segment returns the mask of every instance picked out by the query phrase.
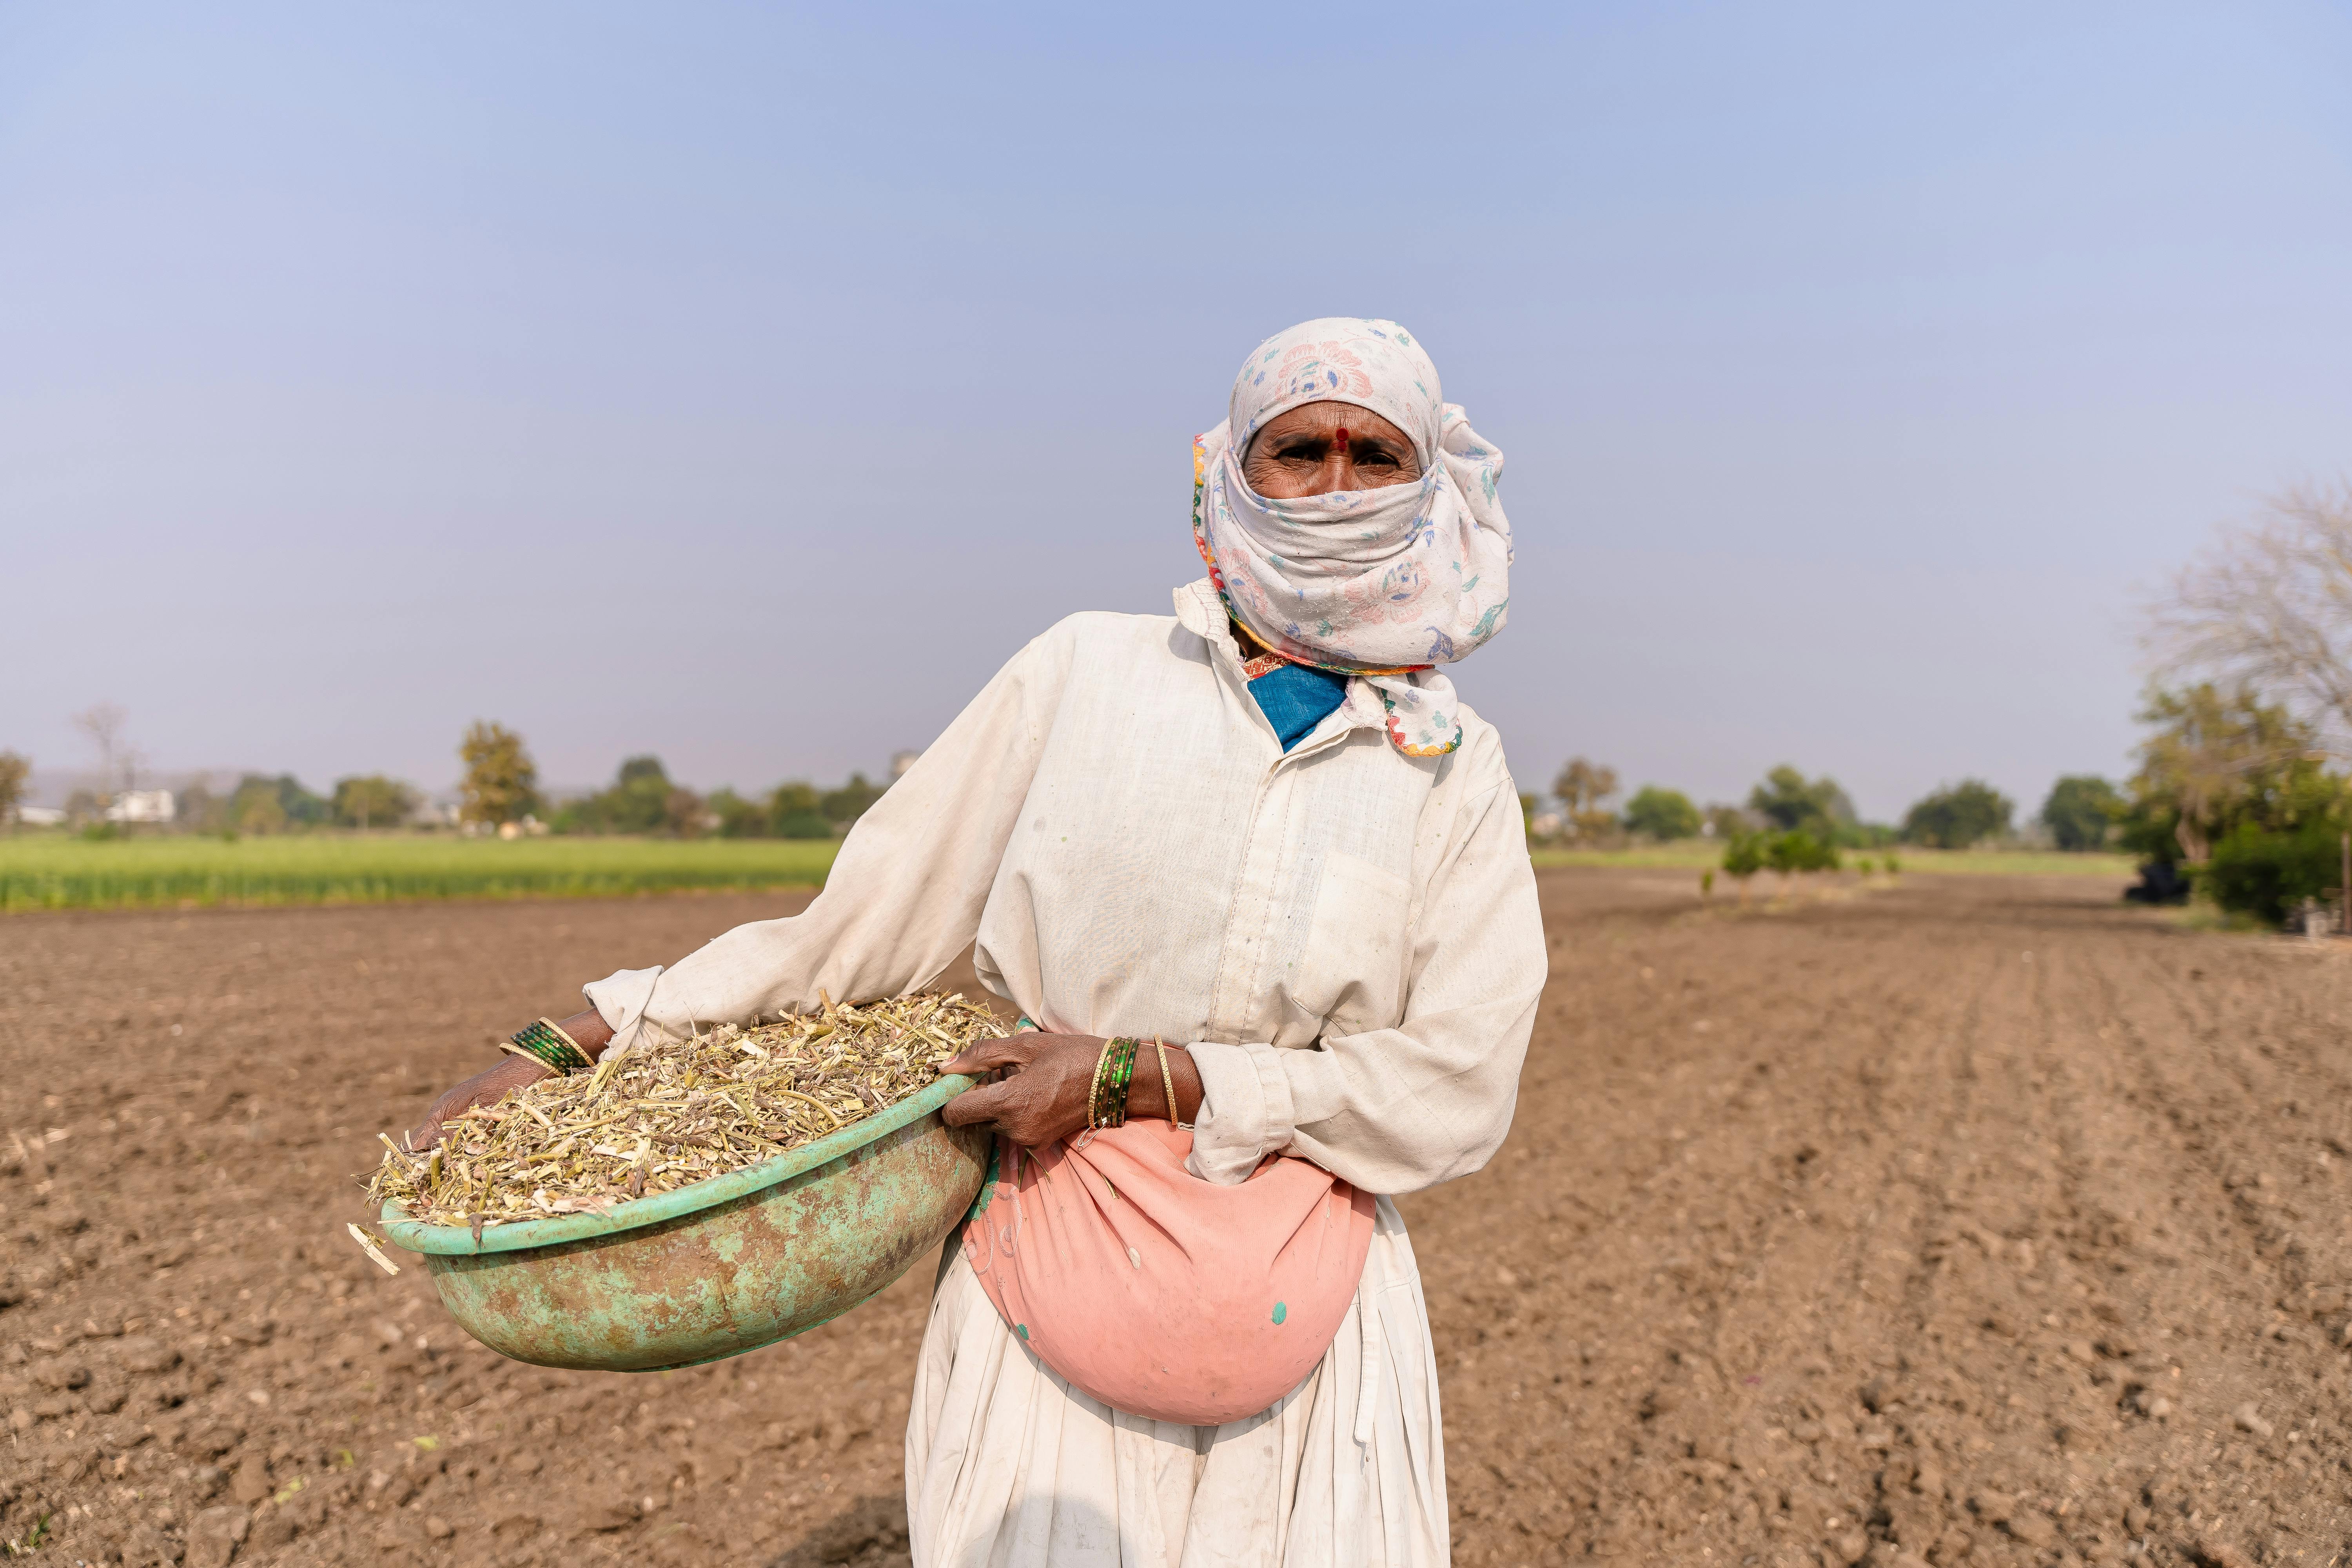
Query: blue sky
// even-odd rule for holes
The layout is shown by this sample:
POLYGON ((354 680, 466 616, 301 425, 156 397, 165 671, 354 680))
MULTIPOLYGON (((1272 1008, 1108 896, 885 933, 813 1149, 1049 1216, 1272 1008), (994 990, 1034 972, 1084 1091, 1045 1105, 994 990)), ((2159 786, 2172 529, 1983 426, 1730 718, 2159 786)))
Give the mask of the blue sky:
POLYGON ((1189 437, 1220 418, 1234 367, 1264 334, 1318 313, 1393 315, 1431 346, 1453 397, 1503 449, 1518 554, 1508 631, 1452 673, 1534 788, 1575 752, 1706 798, 1735 797, 1776 762, 1834 774, 1878 818, 1943 780, 1983 774, 2032 807, 2060 772, 2123 770, 2139 684, 2133 606, 2210 533, 2282 485, 2352 472, 2352 12, 2337 5, 1786 6, 929 8, 11 5, 0 22, 0 740, 50 769, 84 760, 69 714, 110 699, 156 766, 291 769, 313 784, 378 769, 444 786, 466 721, 494 716, 523 731, 551 781, 589 784, 644 750, 701 786, 835 778, 927 740, 1027 636, 1079 607, 1158 612, 1195 567, 1186 527, 1189 437))

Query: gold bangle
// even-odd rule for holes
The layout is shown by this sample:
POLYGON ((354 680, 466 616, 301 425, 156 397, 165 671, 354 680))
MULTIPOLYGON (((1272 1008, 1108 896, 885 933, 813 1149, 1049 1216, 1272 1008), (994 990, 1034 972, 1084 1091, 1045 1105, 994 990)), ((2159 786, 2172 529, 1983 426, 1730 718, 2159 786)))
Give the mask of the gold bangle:
POLYGON ((579 1056, 581 1061, 585 1067, 593 1068, 596 1059, 594 1056, 580 1045, 562 1026, 551 1019, 542 1016, 539 1021, 546 1026, 561 1040, 579 1056))
POLYGON ((1087 1126, 1089 1131, 1097 1130, 1100 1125, 1098 1119, 1101 1107, 1101 1087, 1105 1069, 1116 1041, 1107 1040, 1097 1058, 1092 1079, 1088 1100, 1087 1126))
POLYGON ((1162 1090, 1166 1118, 1177 1130, 1192 1130, 1193 1124, 1180 1121, 1176 1094, 1169 1062, 1168 1049, 1164 1041, 1155 1034, 1155 1043, 1162 1076, 1162 1090))

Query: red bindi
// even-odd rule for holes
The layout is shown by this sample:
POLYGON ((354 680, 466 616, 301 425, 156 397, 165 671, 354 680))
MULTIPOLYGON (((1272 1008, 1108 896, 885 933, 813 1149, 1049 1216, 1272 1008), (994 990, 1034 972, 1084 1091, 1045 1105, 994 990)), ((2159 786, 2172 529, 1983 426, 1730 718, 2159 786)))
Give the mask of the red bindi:
POLYGON ((1347 427, 1343 426, 1339 426, 1336 430, 1336 442, 1338 449, 1344 453, 1348 447, 1349 437, 1347 427))

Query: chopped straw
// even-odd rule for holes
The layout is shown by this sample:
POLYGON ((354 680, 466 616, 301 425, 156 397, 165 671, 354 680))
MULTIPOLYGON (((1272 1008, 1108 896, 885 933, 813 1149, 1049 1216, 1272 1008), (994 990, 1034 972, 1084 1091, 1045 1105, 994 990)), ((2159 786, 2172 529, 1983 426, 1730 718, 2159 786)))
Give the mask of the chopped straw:
POLYGON ((398 1204, 413 1219, 474 1229, 560 1214, 603 1211, 624 1200, 677 1188, 761 1163, 883 1110, 934 1082, 940 1066, 970 1043, 1006 1032, 988 1009, 957 995, 922 994, 858 1005, 844 1005, 746 1030, 730 1025, 671 1044, 639 1047, 587 1075, 547 1078, 446 1121, 439 1144, 411 1153, 386 1138, 386 1152, 368 1185, 371 1202, 398 1204))

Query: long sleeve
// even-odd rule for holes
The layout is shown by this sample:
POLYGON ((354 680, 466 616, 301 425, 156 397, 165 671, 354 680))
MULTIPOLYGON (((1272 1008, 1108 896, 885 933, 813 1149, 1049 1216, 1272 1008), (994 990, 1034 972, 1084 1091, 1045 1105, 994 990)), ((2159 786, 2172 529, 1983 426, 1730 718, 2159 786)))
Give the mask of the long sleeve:
POLYGON ((1507 778, 1465 804, 1445 859, 1433 872, 1415 913, 1410 993, 1398 1026, 1323 1038, 1316 1049, 1285 1048, 1267 1044, 1195 1044, 1192 1048, 1207 1092, 1192 1167, 1198 1175, 1225 1183, 1243 1180, 1267 1152, 1302 1155, 1367 1192, 1395 1195, 1479 1170, 1507 1135, 1516 1103, 1517 1080, 1547 971, 1545 942, 1518 801, 1507 778))
POLYGON ((813 1008, 822 991, 838 1002, 897 995, 935 978, 970 943, 1035 771, 1068 673, 1073 643, 1066 623, 1032 642, 997 674, 913 766, 854 826, 818 897, 800 915, 737 926, 666 970, 625 971, 583 988, 615 1035, 613 1049, 627 1048, 641 1021, 667 1035, 813 1008))

